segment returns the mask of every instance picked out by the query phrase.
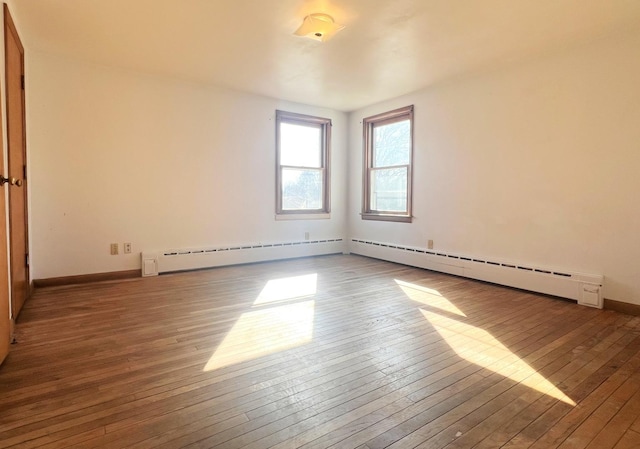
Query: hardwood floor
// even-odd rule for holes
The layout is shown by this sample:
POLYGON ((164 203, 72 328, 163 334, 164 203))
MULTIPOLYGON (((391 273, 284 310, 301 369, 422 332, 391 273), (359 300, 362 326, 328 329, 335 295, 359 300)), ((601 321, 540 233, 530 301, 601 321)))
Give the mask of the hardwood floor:
POLYGON ((40 289, 24 307, 17 328, 17 342, 0 371, 0 447, 159 448, 415 448, 640 448, 640 318, 587 308, 565 301, 362 257, 337 255, 91 284, 40 289))

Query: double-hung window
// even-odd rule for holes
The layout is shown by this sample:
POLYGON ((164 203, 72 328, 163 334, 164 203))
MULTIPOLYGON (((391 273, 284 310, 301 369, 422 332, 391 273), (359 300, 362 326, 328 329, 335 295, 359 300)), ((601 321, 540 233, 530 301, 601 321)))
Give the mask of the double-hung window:
POLYGON ((329 119, 281 111, 276 111, 277 171, 276 213, 280 216, 302 214, 326 214, 330 212, 329 189, 329 155, 331 135, 331 120, 329 119))
POLYGON ((413 130, 413 105, 363 119, 364 133, 364 166, 363 205, 362 218, 367 219, 406 222, 411 222, 411 205, 413 130))

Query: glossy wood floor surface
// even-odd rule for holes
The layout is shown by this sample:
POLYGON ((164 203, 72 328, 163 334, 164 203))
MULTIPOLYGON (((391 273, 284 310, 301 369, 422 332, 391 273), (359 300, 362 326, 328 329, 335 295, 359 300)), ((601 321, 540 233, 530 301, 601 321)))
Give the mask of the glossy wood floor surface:
POLYGON ((17 329, 17 342, 0 371, 0 447, 161 448, 472 448, 639 448, 640 444, 640 318, 592 309, 565 301, 361 257, 337 255, 86 285, 39 289, 24 308, 17 329))

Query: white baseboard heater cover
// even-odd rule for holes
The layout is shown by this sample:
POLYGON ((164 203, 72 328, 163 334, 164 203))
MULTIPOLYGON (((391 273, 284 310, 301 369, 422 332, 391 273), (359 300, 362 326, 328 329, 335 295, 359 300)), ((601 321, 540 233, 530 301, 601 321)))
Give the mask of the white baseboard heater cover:
POLYGON ((158 257, 156 253, 143 252, 141 255, 142 277, 154 276, 158 276, 158 257))
POLYGON ((587 274, 502 261, 488 260, 428 249, 351 238, 349 252, 366 256, 474 279, 575 300, 581 305, 598 308, 603 308, 602 290, 604 279, 603 275, 587 274))
POLYGON ((342 253, 346 251, 346 243, 341 238, 337 239, 310 240, 262 244, 258 243, 254 244, 183 249, 177 250, 152 251, 142 252, 142 276, 152 276, 164 273, 222 266, 319 255, 342 253))

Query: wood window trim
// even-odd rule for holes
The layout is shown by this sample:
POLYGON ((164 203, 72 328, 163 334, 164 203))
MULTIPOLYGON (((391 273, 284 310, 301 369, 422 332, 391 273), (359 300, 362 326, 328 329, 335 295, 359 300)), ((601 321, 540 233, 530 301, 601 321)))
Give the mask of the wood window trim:
POLYGON ((331 119, 286 111, 276 110, 276 219, 282 219, 285 217, 288 219, 301 219, 328 218, 331 210, 330 205, 330 159, 331 133, 332 123, 331 119), (323 208, 315 209, 285 210, 282 203, 282 166, 280 162, 280 150, 281 146, 280 125, 282 122, 305 125, 315 125, 320 128, 322 140, 321 147, 321 167, 319 168, 323 181, 323 208))
POLYGON ((414 137, 414 105, 403 107, 372 116, 363 119, 363 163, 362 207, 361 218, 364 220, 371 220, 395 222, 411 223, 413 218, 412 213, 413 157, 414 137), (410 156, 407 173, 407 210, 401 213, 397 213, 390 211, 384 211, 372 210, 370 206, 370 180, 371 172, 374 168, 372 165, 373 151, 372 138, 374 125, 386 125, 406 120, 410 120, 410 156))

